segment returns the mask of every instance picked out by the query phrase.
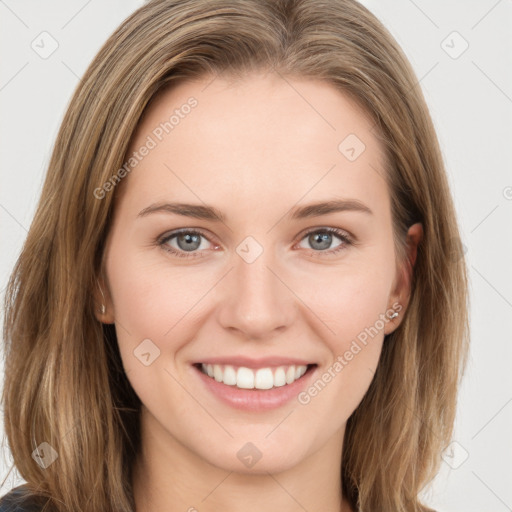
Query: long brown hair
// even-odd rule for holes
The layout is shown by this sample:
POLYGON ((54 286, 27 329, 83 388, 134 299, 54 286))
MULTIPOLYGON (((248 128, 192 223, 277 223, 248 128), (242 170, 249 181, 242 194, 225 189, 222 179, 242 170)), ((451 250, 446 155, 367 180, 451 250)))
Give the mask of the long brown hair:
POLYGON ((249 71, 273 71, 284 76, 308 77, 329 82, 357 101, 375 122, 374 129, 386 148, 386 177, 391 198, 394 234, 398 258, 404 259, 405 235, 410 224, 421 221, 425 233, 415 263, 410 302, 402 323, 384 342, 381 358, 369 390, 349 421, 345 432, 342 466, 342 487, 353 507, 364 512, 424 511, 417 494, 433 478, 439 466, 441 450, 448 444, 452 433, 458 387, 468 348, 467 277, 456 217, 435 131, 415 74, 399 46, 375 16, 354 0, 151 0, 127 18, 108 39, 87 70, 74 93, 57 136, 40 202, 6 292, 4 333, 5 373, 3 396, 5 430, 16 467, 33 493, 47 498, 51 510, 126 512, 135 510, 130 478, 133 459, 140 447, 138 414, 140 402, 124 374, 113 326, 100 324, 94 316, 96 284, 101 272, 104 243, 111 221, 114 193, 107 193, 100 199, 95 191, 114 176, 123 164, 131 140, 143 112, 157 92, 179 80, 207 75, 245 76, 249 71), (45 441, 59 457, 45 468, 36 463, 31 453, 45 441))

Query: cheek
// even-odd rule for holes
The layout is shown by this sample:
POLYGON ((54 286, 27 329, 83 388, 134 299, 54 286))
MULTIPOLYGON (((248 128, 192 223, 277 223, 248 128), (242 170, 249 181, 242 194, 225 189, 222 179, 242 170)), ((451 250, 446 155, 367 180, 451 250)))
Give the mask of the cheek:
POLYGON ((386 288, 377 286, 374 280, 346 279, 344 289, 331 288, 332 296, 325 299, 324 310, 321 303, 317 304, 318 310, 324 312, 320 316, 333 332, 325 336, 322 341, 329 348, 329 360, 322 365, 316 378, 307 389, 298 396, 298 401, 307 411, 309 417, 314 417, 319 425, 324 425, 332 435, 338 427, 346 422, 360 403, 369 388, 379 362, 384 338, 383 329, 385 321, 381 319, 386 310, 386 288))
POLYGON ((332 274, 317 277, 314 282, 315 286, 308 292, 305 288, 299 293, 308 297, 307 303, 318 318, 315 332, 325 333, 322 342, 329 347, 330 360, 326 361, 315 384, 299 398, 299 402, 312 408, 314 414, 321 418, 326 411, 339 419, 335 424, 346 420, 361 401, 370 384, 378 364, 384 338, 383 328, 389 321, 385 315, 389 305, 389 298, 394 270, 392 259, 383 259, 379 263, 347 268, 333 276, 332 274), (324 327, 320 327, 320 318, 322 323, 324 327))
POLYGON ((346 342, 358 336, 362 331, 375 325, 381 331, 383 327, 381 317, 389 307, 393 268, 391 264, 381 263, 373 265, 348 266, 335 271, 316 273, 314 278, 301 284, 297 282, 295 286, 298 296, 307 298, 305 302, 327 329, 321 332, 330 333, 331 346, 338 351, 344 349, 346 342))
POLYGON ((115 326, 119 349, 124 369, 129 381, 142 402, 155 411, 161 406, 159 395, 155 393, 155 389, 172 389, 171 395, 179 397, 173 401, 173 410, 180 415, 180 408, 188 403, 179 386, 175 385, 172 376, 176 374, 173 361, 181 347, 189 341, 190 337, 184 330, 191 328, 191 323, 194 316, 194 306, 204 292, 197 279, 190 280, 190 274, 175 268, 172 273, 166 264, 152 262, 148 256, 133 250, 123 252, 120 247, 114 247, 107 262, 107 270, 115 318, 115 326))
POLYGON ((193 271, 177 267, 172 268, 163 255, 156 254, 157 248, 148 257, 148 249, 137 251, 130 247, 123 251, 120 243, 118 247, 114 245, 107 261, 107 268, 116 322, 120 323, 135 336, 153 337, 160 339, 173 328, 176 323, 188 313, 204 292, 204 279, 200 276, 196 276, 193 271))

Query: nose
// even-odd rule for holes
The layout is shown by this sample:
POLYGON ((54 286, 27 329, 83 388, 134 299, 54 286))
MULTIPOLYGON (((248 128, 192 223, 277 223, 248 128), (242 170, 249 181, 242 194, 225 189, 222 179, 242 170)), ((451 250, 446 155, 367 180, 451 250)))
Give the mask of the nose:
POLYGON ((297 299, 284 280, 280 275, 279 268, 271 254, 271 250, 266 250, 254 261, 248 262, 238 255, 234 255, 234 267, 223 281, 223 299, 218 309, 218 321, 224 329, 234 331, 248 339, 260 339, 270 338, 283 331, 295 321, 298 309, 297 299))

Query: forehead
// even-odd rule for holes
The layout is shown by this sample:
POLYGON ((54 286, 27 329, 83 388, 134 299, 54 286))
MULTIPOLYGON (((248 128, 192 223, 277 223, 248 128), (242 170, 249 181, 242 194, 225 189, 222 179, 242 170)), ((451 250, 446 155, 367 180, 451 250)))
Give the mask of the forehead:
POLYGON ((249 209, 260 208, 279 202, 293 204, 305 197, 311 199, 349 195, 372 202, 386 200, 387 188, 383 176, 384 157, 381 145, 373 132, 374 121, 351 98, 326 82, 308 79, 290 78, 275 74, 248 76, 239 80, 208 76, 192 81, 184 81, 162 92, 152 100, 140 122, 130 145, 128 157, 145 146, 152 147, 130 172, 128 189, 136 190, 139 201, 180 199, 210 202, 208 198, 235 201, 249 209))

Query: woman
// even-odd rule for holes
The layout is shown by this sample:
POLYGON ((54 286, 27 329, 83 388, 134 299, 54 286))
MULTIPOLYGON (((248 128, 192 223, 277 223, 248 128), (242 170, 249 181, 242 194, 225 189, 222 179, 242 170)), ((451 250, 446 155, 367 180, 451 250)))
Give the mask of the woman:
POLYGON ((4 508, 18 501, 24 510, 131 511, 225 510, 426 511, 417 495, 433 477, 452 432, 457 390, 467 351, 467 282, 460 244, 456 218, 435 132, 415 75, 394 39, 368 10, 352 0, 312 1, 152 0, 129 17, 105 43, 78 86, 58 134, 39 208, 12 276, 6 299, 4 408, 6 432, 16 467, 27 483, 3 497, 4 508))

